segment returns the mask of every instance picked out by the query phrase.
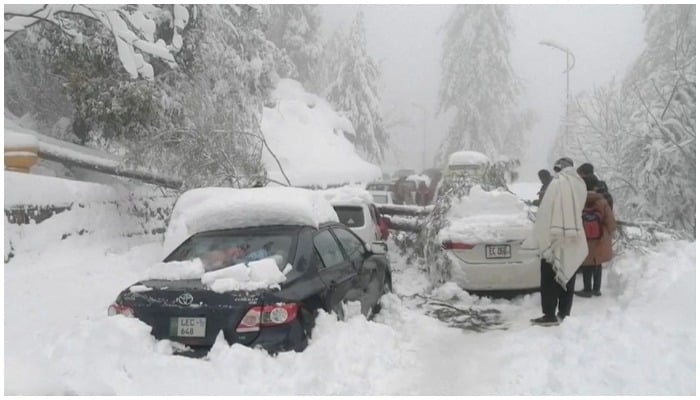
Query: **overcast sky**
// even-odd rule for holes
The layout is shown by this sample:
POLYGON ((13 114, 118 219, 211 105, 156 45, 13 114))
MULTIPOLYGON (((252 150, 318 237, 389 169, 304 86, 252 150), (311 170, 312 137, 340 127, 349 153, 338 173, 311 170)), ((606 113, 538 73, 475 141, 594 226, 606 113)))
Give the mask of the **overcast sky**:
MULTIPOLYGON (((552 40, 569 48, 576 57, 576 65, 570 73, 570 88, 572 96, 579 92, 604 84, 614 77, 620 80, 644 47, 643 9, 638 5, 511 5, 510 15, 513 28, 511 40, 511 61, 514 70, 526 89, 521 98, 523 108, 531 108, 537 113, 539 120, 532 134, 521 172, 536 179, 536 170, 547 167, 547 156, 560 120, 565 114, 566 78, 564 72, 567 61, 563 52, 537 44, 542 40, 552 40)), ((347 26, 359 9, 364 11, 367 31, 368 49, 371 56, 380 63, 382 74, 381 86, 385 113, 393 118, 402 117, 409 123, 392 131, 400 156, 399 161, 387 168, 404 167, 422 169, 423 131, 423 108, 427 109, 426 162, 429 168, 432 164, 434 153, 449 124, 449 115, 435 115, 440 77, 440 60, 444 35, 440 30, 454 5, 322 5, 323 30, 326 34, 339 26, 347 26)))

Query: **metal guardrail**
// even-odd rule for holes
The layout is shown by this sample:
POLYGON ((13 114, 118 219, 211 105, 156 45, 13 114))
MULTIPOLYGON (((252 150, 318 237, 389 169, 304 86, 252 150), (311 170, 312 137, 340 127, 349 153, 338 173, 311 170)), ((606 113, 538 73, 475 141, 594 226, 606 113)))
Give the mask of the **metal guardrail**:
POLYGON ((59 155, 40 150, 38 153, 40 159, 57 162, 69 166, 77 167, 111 175, 134 179, 147 183, 171 189, 179 189, 183 183, 181 180, 165 177, 142 171, 127 170, 105 164, 101 165, 80 160, 62 157, 59 155))

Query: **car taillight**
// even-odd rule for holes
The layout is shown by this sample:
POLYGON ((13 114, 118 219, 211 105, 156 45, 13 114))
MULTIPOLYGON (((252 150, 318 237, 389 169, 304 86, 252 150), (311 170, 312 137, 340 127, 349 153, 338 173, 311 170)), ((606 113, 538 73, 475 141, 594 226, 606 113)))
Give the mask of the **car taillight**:
POLYGON ((280 304, 261 306, 256 306, 251 308, 242 319, 236 329, 236 332, 241 333, 259 331, 261 327, 267 327, 283 325, 291 322, 296 319, 298 313, 299 305, 294 303, 280 303, 280 304))
POLYGON ((472 249, 476 246, 475 245, 466 243, 447 241, 446 241, 442 243, 442 245, 443 249, 450 250, 468 250, 472 249))
POLYGON ((123 315, 127 317, 132 317, 134 316, 133 309, 129 307, 115 303, 109 306, 107 312, 109 317, 110 316, 119 315, 123 315))

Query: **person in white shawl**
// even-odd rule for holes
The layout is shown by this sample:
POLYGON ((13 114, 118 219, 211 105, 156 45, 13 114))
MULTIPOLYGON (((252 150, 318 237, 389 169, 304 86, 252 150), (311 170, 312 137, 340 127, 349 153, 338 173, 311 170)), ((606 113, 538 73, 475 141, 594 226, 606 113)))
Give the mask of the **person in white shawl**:
POLYGON ((582 215, 587 193, 585 184, 573 167, 573 161, 566 157, 558 160, 553 167, 556 173, 546 190, 538 209, 534 226, 534 238, 536 243, 523 243, 523 247, 537 248, 541 258, 541 299, 543 316, 532 320, 533 323, 541 325, 558 325, 570 312, 573 300, 576 272, 588 254, 587 242, 582 223, 582 215), (557 305, 560 310, 556 314, 557 305))

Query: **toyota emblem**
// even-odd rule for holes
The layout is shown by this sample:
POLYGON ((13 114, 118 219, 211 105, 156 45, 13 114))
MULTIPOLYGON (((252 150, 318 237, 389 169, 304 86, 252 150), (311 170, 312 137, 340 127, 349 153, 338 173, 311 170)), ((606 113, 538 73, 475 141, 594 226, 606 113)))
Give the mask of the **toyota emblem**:
POLYGON ((184 293, 176 298, 175 302, 181 305, 185 306, 189 306, 194 301, 193 296, 189 293, 184 293))

